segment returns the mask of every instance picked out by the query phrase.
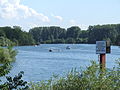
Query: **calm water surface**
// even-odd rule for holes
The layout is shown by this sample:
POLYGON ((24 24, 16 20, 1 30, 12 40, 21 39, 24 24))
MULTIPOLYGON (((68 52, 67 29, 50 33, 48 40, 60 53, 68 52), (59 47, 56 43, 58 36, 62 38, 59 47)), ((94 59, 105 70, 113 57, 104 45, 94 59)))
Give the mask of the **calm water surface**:
MULTIPOLYGON (((98 56, 95 51, 96 46, 95 45, 87 44, 42 44, 36 47, 32 46, 19 46, 14 48, 18 50, 18 52, 19 52, 16 58, 17 60, 13 64, 12 71, 11 69, 10 75, 16 75, 18 72, 23 71, 25 72, 24 76, 24 80, 31 81, 35 81, 46 80, 50 78, 53 74, 58 74, 63 75, 69 71, 73 68, 79 68, 80 66, 84 68, 89 65, 91 60, 94 60, 98 62, 98 56), (67 50, 66 47, 69 46, 72 48, 69 50, 67 50), (54 49, 53 52, 49 52, 49 49, 54 49)), ((110 68, 114 66, 115 64, 115 60, 119 58, 120 58, 120 48, 119 48, 116 46, 112 46, 112 50, 111 54, 107 54, 107 68, 110 68)))

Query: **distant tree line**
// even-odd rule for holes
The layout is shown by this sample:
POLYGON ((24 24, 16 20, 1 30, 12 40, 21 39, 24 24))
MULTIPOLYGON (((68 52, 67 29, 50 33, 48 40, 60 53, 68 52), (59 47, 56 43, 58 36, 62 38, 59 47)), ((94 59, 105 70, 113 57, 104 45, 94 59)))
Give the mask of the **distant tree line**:
POLYGON ((21 45, 30 45, 35 44, 35 40, 33 39, 31 34, 27 32, 21 30, 21 27, 17 26, 13 26, 13 28, 7 26, 5 27, 0 27, 0 46, 6 46, 21 45))
POLYGON ((120 45, 120 24, 109 24, 105 25, 99 25, 89 26, 87 30, 81 30, 80 27, 76 26, 72 26, 72 27, 66 29, 59 27, 54 26, 48 27, 35 27, 29 30, 29 32, 22 31, 21 27, 17 26, 13 26, 12 28, 7 26, 5 27, 0 27, 0 46, 17 45, 27 45, 44 44, 52 44, 67 43, 71 44, 73 43, 77 44, 81 43, 94 44, 97 42, 95 41, 103 40, 107 40, 111 41, 112 44, 116 45, 120 45))
POLYGON ((56 44, 61 43, 87 43, 88 35, 88 31, 81 30, 78 26, 74 26, 67 29, 67 30, 63 28, 52 26, 50 27, 36 27, 32 29, 30 29, 29 33, 31 34, 37 43, 58 43, 56 44))
POLYGON ((111 41, 111 43, 116 45, 120 45, 120 24, 110 24, 108 25, 101 25, 89 26, 88 30, 89 32, 88 39, 88 43, 94 43, 99 40, 107 40, 111 41))
POLYGON ((58 27, 53 26, 51 27, 37 27, 30 29, 29 33, 30 33, 38 44, 41 43, 77 43, 75 44, 83 43, 94 44, 97 42, 95 41, 103 40, 107 40, 111 41, 111 43, 116 45, 120 45, 120 24, 109 24, 107 25, 99 25, 89 26, 87 30, 82 30, 77 26, 73 26, 69 28, 66 29, 58 27))

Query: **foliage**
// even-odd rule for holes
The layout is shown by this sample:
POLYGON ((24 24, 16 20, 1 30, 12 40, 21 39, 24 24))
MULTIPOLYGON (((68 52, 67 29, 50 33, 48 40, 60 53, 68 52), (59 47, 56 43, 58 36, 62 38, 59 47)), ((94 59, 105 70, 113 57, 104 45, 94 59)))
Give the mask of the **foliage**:
POLYGON ((0 46, 10 46, 17 45, 15 43, 8 39, 2 36, 0 38, 0 46))
POLYGON ((78 26, 74 26, 69 28, 66 30, 62 28, 53 26, 51 27, 36 27, 32 29, 30 29, 29 33, 32 34, 32 35, 36 42, 43 43, 58 43, 56 44, 61 43, 75 43, 76 42, 75 39, 78 38, 79 38, 79 33, 80 35, 81 30, 78 26))
MULTIPOLYGON (((11 64, 9 64, 15 60, 15 55, 16 57, 17 51, 15 50, 13 50, 13 48, 9 46, 10 47, 4 48, 1 47, 0 50, 0 77, 4 76, 9 73, 9 72, 11 68, 11 64)), ((27 84, 26 86, 27 82, 25 81, 24 81, 21 79, 23 74, 25 73, 21 71, 18 75, 13 78, 9 76, 6 77, 7 81, 8 82, 4 82, 6 83, 0 85, 0 90, 11 90, 15 89, 20 90, 24 90, 28 88, 27 84)))
POLYGON ((13 49, 13 47, 9 46, 7 48, 10 55, 11 61, 15 61, 16 58, 14 57, 17 55, 18 51, 13 49))
POLYGON ((4 83, 2 89, 5 90, 14 90, 12 89, 19 90, 26 90, 28 87, 27 82, 22 80, 23 79, 21 79, 24 73, 22 70, 19 74, 18 72, 18 75, 17 75, 13 78, 9 76, 6 77, 7 81, 7 82, 4 83))
POLYGON ((59 42, 56 40, 63 39, 65 38, 66 30, 62 28, 53 26, 49 27, 36 27, 32 29, 30 29, 29 33, 32 35, 36 42, 43 43, 54 43, 56 42, 54 41, 59 42))
POLYGON ((68 43, 75 43, 75 40, 72 38, 67 38, 66 41, 68 43))
POLYGON ((30 34, 26 32, 22 31, 21 27, 17 26, 13 26, 13 28, 7 26, 5 27, 0 27, 0 37, 2 37, 0 40, 1 43, 0 44, 2 46, 17 45, 31 45, 35 44, 35 42, 31 34, 30 34))
MULTIPOLYGON (((17 51, 12 49, 12 47, 4 48, 1 47, 0 50, 0 77, 4 76, 9 73, 10 69, 11 69, 11 65, 10 62, 13 62, 15 59, 15 57, 17 53, 17 51)), ((4 85, 0 85, 0 89, 2 86, 4 85)))
POLYGON ((88 67, 84 70, 80 69, 80 71, 79 71, 75 69, 71 70, 66 76, 67 77, 61 77, 55 76, 49 80, 45 81, 42 81, 38 83, 30 83, 30 90, 120 90, 120 62, 118 62, 118 66, 113 68, 114 69, 110 70, 108 69, 103 72, 100 70, 100 66, 93 61, 92 60, 92 65, 88 67))
POLYGON ((67 38, 73 38, 74 39, 79 38, 79 35, 81 30, 78 26, 75 26, 68 28, 66 34, 67 38))
POLYGON ((4 76, 9 73, 9 72, 11 68, 10 63, 5 63, 1 65, 0 68, 0 77, 4 76))
POLYGON ((89 26, 88 30, 82 30, 77 26, 73 26, 69 28, 66 29, 66 30, 62 28, 58 27, 53 27, 55 26, 49 27, 37 27, 30 29, 29 33, 32 35, 36 42, 40 43, 90 43, 94 44, 97 42, 95 41, 103 40, 107 40, 111 41, 112 44, 119 45, 120 43, 120 38, 119 40, 120 34, 120 24, 109 24, 107 25, 99 25, 89 26), (62 41, 63 39, 63 42, 62 41))
POLYGON ((116 44, 120 46, 120 34, 119 34, 116 39, 116 44))
POLYGON ((14 45, 31 45, 45 43, 77 43, 87 43, 94 44, 97 42, 95 41, 106 40, 112 41, 110 42, 115 45, 120 45, 120 38, 119 40, 120 34, 120 24, 108 24, 106 25, 99 25, 89 26, 87 30, 82 30, 77 26, 73 26, 69 28, 65 29, 60 27, 53 26, 47 27, 35 27, 29 30, 29 32, 22 31, 21 27, 17 26, 13 26, 13 28, 7 26, 5 27, 0 27, 0 44, 1 46, 14 45))
POLYGON ((118 34, 117 28, 116 30, 116 25, 94 25, 96 26, 91 26, 88 28, 89 32, 88 42, 91 43, 95 43, 97 41, 103 40, 110 39, 111 43, 115 44, 116 39, 118 35, 119 34, 120 34, 119 32, 118 34))
POLYGON ((17 53, 17 51, 12 49, 12 47, 7 47, 9 48, 0 48, 0 63, 2 63, 2 64, 7 62, 11 62, 15 60, 15 57, 17 53))

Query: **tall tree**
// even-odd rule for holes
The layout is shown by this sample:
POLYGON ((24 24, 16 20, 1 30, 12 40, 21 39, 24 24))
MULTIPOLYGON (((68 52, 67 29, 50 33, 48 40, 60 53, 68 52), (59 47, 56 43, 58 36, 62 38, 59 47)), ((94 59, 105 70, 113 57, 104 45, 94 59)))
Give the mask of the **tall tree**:
POLYGON ((66 37, 69 38, 75 38, 73 39, 79 38, 79 36, 81 29, 77 26, 73 26, 69 28, 68 28, 66 33, 66 37))

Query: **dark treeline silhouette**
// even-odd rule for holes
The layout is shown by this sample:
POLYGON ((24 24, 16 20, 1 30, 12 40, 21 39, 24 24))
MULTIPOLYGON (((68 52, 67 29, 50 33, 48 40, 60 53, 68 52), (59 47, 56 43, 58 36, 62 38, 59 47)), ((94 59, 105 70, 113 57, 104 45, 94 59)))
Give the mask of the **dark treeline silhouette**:
POLYGON ((69 28, 66 29, 58 27, 53 26, 51 27, 37 27, 30 29, 29 33, 31 34, 37 43, 83 43, 94 44, 97 42, 95 41, 103 40, 107 40, 111 41, 112 44, 116 45, 120 45, 120 24, 110 24, 106 25, 99 25, 89 26, 87 30, 82 30, 77 26, 73 26, 69 28))
POLYGON ((36 27, 32 29, 30 29, 29 33, 33 35, 33 37, 36 41, 38 43, 87 43, 88 39, 88 31, 82 30, 77 26, 73 26, 67 29, 67 30, 63 28, 52 26, 50 27, 36 27))
POLYGON ((95 41, 104 40, 109 40, 114 45, 120 45, 120 24, 109 24, 105 25, 99 25, 89 26, 87 30, 81 30, 80 27, 76 26, 72 26, 72 27, 66 29, 59 27, 54 26, 48 27, 35 27, 29 30, 29 32, 22 31, 21 27, 17 26, 13 26, 13 28, 7 26, 5 27, 0 27, 0 46, 14 45, 31 45, 44 43, 45 44, 50 44, 67 43, 77 43, 75 44, 83 43, 94 44, 97 42, 95 41))

